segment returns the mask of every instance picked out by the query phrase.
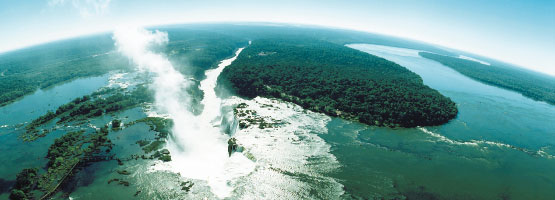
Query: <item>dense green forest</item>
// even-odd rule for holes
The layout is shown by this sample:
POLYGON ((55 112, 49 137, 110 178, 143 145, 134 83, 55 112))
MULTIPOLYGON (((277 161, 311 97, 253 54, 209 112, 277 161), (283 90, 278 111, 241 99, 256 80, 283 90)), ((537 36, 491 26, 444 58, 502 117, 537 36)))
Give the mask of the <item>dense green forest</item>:
POLYGON ((443 124, 454 118, 458 112, 455 103, 435 90, 424 85, 422 79, 416 74, 390 61, 337 44, 309 38, 303 38, 279 37, 281 38, 256 40, 241 53, 236 61, 230 66, 226 67, 219 78, 219 83, 223 85, 229 85, 232 90, 240 95, 247 97, 265 96, 278 98, 298 104, 307 109, 361 122, 372 125, 408 127, 443 124))
POLYGON ((228 23, 216 23, 212 24, 195 24, 169 25, 152 27, 163 30, 185 30, 194 32, 197 31, 204 31, 227 35, 239 38, 244 38, 250 40, 262 39, 272 37, 310 37, 308 38, 323 40, 342 45, 354 43, 366 43, 421 50, 447 55, 457 56, 452 51, 422 42, 373 33, 341 29, 337 29, 326 27, 305 25, 301 26, 279 23, 242 23, 238 24, 228 23))
POLYGON ((194 30, 165 28, 159 30, 168 32, 169 42, 165 50, 164 54, 168 56, 174 67, 181 72, 187 75, 191 75, 196 79, 201 80, 205 78, 204 70, 216 67, 221 60, 234 55, 235 50, 246 45, 248 40, 227 35, 204 31, 194 30))
MULTIPOLYGON (((23 96, 39 89, 43 89, 76 78, 101 75, 113 70, 132 70, 128 60, 114 50, 114 42, 109 34, 98 35, 54 42, 6 53, 0 55, 0 106, 6 105, 23 96)), ((197 79, 203 79, 205 70, 215 66, 223 59, 233 55, 235 49, 245 45, 247 41, 230 36, 205 31, 177 29, 164 29, 169 32, 170 42, 164 52, 177 69, 184 74, 191 75, 197 79)))
MULTIPOLYGON (((369 43, 424 50, 449 55, 453 53, 424 43, 375 34, 347 30, 333 29, 318 27, 301 27, 285 25, 275 26, 269 26, 258 24, 245 24, 241 25, 227 24, 190 24, 188 25, 171 25, 154 27, 150 28, 168 32, 170 42, 163 51, 178 70, 199 80, 204 79, 204 70, 214 67, 220 61, 232 55, 235 49, 246 45, 247 41, 270 37, 308 37, 327 41, 338 44, 359 43, 369 43)), ((0 54, 0 106, 6 105, 23 96, 31 93, 39 89, 43 89, 76 78, 101 75, 112 70, 130 70, 129 61, 115 51, 114 43, 109 33, 58 41, 0 54)))
POLYGON ((469 60, 446 56, 425 52, 420 52, 419 55, 425 58, 434 60, 457 71, 462 74, 479 81, 492 85, 515 91, 535 100, 542 101, 555 105, 555 78, 546 76, 522 69, 492 65, 487 65, 469 60))
POLYGON ((36 168, 23 169, 17 176, 16 183, 12 189, 9 199, 40 199, 46 199, 62 186, 60 185, 70 177, 72 173, 79 169, 78 165, 84 165, 95 160, 105 152, 110 152, 112 145, 111 141, 107 138, 109 131, 107 125, 94 133, 87 133, 83 131, 70 132, 55 140, 53 144, 49 147, 46 157, 48 161, 45 167, 44 173, 40 173, 36 168))
POLYGON ((102 75, 111 70, 118 69, 124 69, 128 64, 127 60, 110 50, 114 47, 110 35, 98 35, 100 36, 78 38, 64 41, 60 41, 20 50, 3 54, 0 57, 0 106, 10 103, 16 99, 25 95, 31 93, 40 88, 43 89, 65 81, 81 77, 94 76, 102 75))

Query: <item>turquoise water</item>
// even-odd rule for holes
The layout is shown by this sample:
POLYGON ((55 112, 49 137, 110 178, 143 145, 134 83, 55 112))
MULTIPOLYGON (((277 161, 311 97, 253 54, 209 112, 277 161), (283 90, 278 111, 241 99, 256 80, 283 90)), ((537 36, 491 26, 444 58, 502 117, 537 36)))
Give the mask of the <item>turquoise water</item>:
POLYGON ((109 73, 102 76, 78 79, 44 90, 39 90, 32 94, 27 96, 16 102, 0 108, 0 141, 2 141, 2 145, 0 145, 0 152, 2 152, 2 156, 0 156, 0 182, 5 184, 0 184, 0 199, 7 198, 8 190, 15 179, 17 173, 23 168, 44 166, 47 161, 45 157, 48 148, 56 138, 60 137, 65 132, 64 128, 53 131, 46 136, 31 143, 25 143, 18 138, 19 134, 24 131, 24 125, 37 117, 42 115, 49 110, 54 110, 59 106, 84 95, 89 94, 98 89, 108 84, 109 73))
MULTIPOLYGON (((361 44, 350 46, 395 62, 420 75, 425 84, 437 90, 457 103, 459 110, 457 118, 442 126, 394 129, 368 126, 335 118, 328 122, 300 120, 307 124, 320 123, 328 130, 312 130, 331 146, 331 151, 341 167, 326 174, 342 184, 345 191, 344 198, 392 199, 396 198, 427 199, 554 199, 555 195, 555 106, 531 100, 517 93, 483 84, 468 78, 451 69, 433 61, 419 57, 417 51, 382 46, 361 44)), ((47 147, 69 129, 61 128, 32 143, 24 143, 16 138, 23 127, 17 127, 73 99, 93 92, 109 83, 110 74, 102 76, 75 80, 44 91, 39 91, 7 106, 0 108, 0 127, 0 140, 4 143, 0 148, 0 192, 0 199, 7 198, 8 190, 16 175, 22 168, 44 166, 47 147)), ((126 199, 135 198, 154 199, 179 199, 201 197, 216 198, 206 184, 197 181, 189 195, 181 190, 180 183, 186 179, 175 173, 151 170, 153 162, 139 159, 125 162, 120 166, 115 160, 93 163, 79 171, 63 191, 70 192, 71 197, 77 199, 126 199), (114 178, 123 179, 132 183, 128 187, 107 182, 114 178), (119 175, 116 170, 129 170, 132 175, 119 175)), ((135 154, 141 154, 142 150, 135 142, 141 139, 151 139, 155 135, 145 124, 138 124, 109 135, 114 144, 112 152, 119 158, 128 158, 135 154)), ((126 123, 146 116, 141 107, 88 120, 85 124, 86 128, 105 125, 116 117, 126 123)), ((305 180, 293 173, 286 173, 294 180, 305 183, 313 190, 320 188, 324 185, 323 179, 305 180)), ((262 186, 245 181, 244 186, 235 188, 238 196, 254 191, 262 186), (241 190, 252 187, 252 191, 241 190)), ((288 166, 321 167, 313 163, 288 159, 288 166)), ((272 141, 268 144, 278 144, 272 134, 287 135, 278 131, 297 131, 285 129, 266 133, 272 141)), ((252 144, 264 144, 263 137, 251 135, 252 144)), ((290 188, 271 188, 286 191, 295 191, 297 186, 289 182, 290 188)), ((306 155, 306 151, 295 154, 283 150, 279 155, 306 155)), ((321 191, 310 191, 306 196, 317 198, 321 191)), ((311 144, 296 141, 290 148, 311 144)), ((246 144, 250 141, 247 133, 241 140, 246 144)), ((262 180, 266 185, 279 180, 262 180)), ((254 175, 253 180, 261 177, 254 175)))
MULTIPOLYGON (((93 118, 83 122, 70 123, 70 127, 56 125, 54 121, 45 126, 49 127, 56 126, 56 130, 32 142, 24 142, 17 137, 23 132, 25 124, 49 110, 54 110, 59 106, 81 96, 89 94, 103 87, 134 87, 132 84, 134 75, 109 73, 102 76, 78 79, 52 88, 44 91, 40 90, 14 103, 0 109, 2 123, 8 125, 0 129, 0 141, 4 142, 0 147, 2 154, 0 160, 0 181, 0 199, 7 199, 9 194, 9 188, 14 183, 16 175, 24 168, 36 167, 40 169, 48 162, 45 158, 48 148, 55 139, 70 131, 82 129, 92 132, 94 127, 100 127, 111 122, 115 118, 120 119, 124 124, 146 117, 143 107, 137 107, 120 112, 93 118)), ((134 167, 150 166, 146 161, 140 159, 127 162, 121 167, 116 160, 92 163, 76 173, 74 178, 57 194, 52 198, 57 199, 64 199, 61 195, 69 192, 73 198, 94 199, 109 197, 114 199, 129 198, 134 196, 138 186, 133 185, 135 179, 132 175, 126 176, 118 174, 116 170, 130 170, 134 167), (133 183, 129 187, 118 185, 117 182, 107 185, 107 181, 114 178, 122 179, 133 183)), ((111 153, 117 155, 118 158, 126 159, 143 151, 135 142, 144 139, 154 139, 155 133, 146 125, 141 123, 119 131, 110 132, 109 137, 114 145, 111 153)))
POLYGON ((393 61, 420 75, 426 85, 436 89, 456 102, 459 110, 457 118, 442 126, 405 129, 396 129, 371 127, 334 118, 328 125, 328 133, 319 135, 332 145, 332 152, 342 164, 341 170, 329 175, 341 181, 345 185, 346 197, 365 198, 395 198, 403 195, 412 199, 553 199, 555 195, 555 150, 555 106, 531 100, 517 93, 486 85, 468 78, 436 62, 419 57, 417 51, 373 45, 359 44, 349 46, 393 61))
MULTIPOLYGON (((0 127, 5 125, 12 126, 21 123, 28 122, 44 114, 49 110, 55 111, 60 106, 72 100, 77 97, 81 97, 87 95, 108 84, 109 74, 106 74, 102 76, 77 79, 67 83, 43 90, 38 90, 32 94, 28 95, 13 103, 0 108, 0 127)), ((6 126, 5 129, 0 129, 0 134, 4 133, 8 130, 6 126)))

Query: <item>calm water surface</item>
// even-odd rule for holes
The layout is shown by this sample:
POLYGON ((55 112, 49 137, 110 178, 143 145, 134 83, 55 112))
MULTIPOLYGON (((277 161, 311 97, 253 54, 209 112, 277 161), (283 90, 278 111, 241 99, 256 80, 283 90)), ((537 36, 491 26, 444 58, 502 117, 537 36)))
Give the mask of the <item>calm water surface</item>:
MULTIPOLYGON (((555 193, 555 106, 531 100, 517 93, 480 83, 436 62, 417 56, 419 51, 366 44, 354 44, 348 46, 395 62, 420 75, 425 84, 437 90, 457 103, 459 111, 457 118, 442 126, 394 129, 368 126, 335 118, 326 124, 327 131, 313 130, 331 146, 331 152, 337 159, 342 167, 328 174, 344 185, 346 199, 355 198, 380 198, 391 199, 405 196, 413 199, 554 199, 555 193)), ((88 94, 108 84, 109 75, 80 79, 26 96, 21 100, 0 109, 0 141, 4 142, 0 147, 3 156, 0 156, 0 199, 7 198, 7 191, 20 170, 25 167, 44 166, 47 147, 65 131, 60 129, 32 143, 24 143, 17 139, 17 125, 27 122, 75 98, 88 94)), ((153 198, 182 198, 179 175, 165 172, 153 172, 148 169, 152 163, 138 159, 119 167, 115 161, 95 163, 79 172, 72 182, 73 187, 66 188, 74 198, 98 198, 109 197, 123 199, 134 196, 153 198), (125 179, 131 182, 131 186, 127 187, 106 183, 113 178, 125 179), (118 169, 130 170, 133 175, 125 176, 114 173, 118 169)), ((113 151, 121 158, 142 152, 135 141, 154 136, 144 123, 109 135, 115 145, 113 151)), ((146 116, 140 107, 116 114, 93 119, 88 123, 98 126, 104 125, 115 117, 129 122, 146 116)), ((195 191, 211 191, 201 184, 196 184, 195 191)))
MULTIPOLYGON (((98 89, 108 84, 109 74, 101 76, 77 79, 45 90, 39 90, 30 95, 25 96, 20 100, 0 108, 0 141, 3 143, 0 146, 1 157, 0 155, 0 199, 7 199, 9 193, 9 189, 15 180, 16 174, 20 172, 23 168, 37 167, 44 166, 47 161, 45 158, 48 148, 53 142, 57 138, 66 132, 63 128, 53 131, 46 136, 30 143, 26 143, 18 138, 19 134, 24 131, 25 124, 51 110, 55 111, 59 106, 68 102, 78 97, 89 94, 98 89)), ((52 121, 51 125, 55 124, 52 121)))
POLYGON ((376 197, 395 198, 401 194, 413 199, 428 199, 432 198, 453 199, 555 199, 555 159, 551 156, 555 154, 555 106, 529 99, 517 93, 483 84, 466 77, 451 69, 436 62, 418 56, 418 51, 376 45, 354 44, 348 46, 395 62, 420 75, 425 84, 437 90, 457 103, 459 111, 457 118, 442 126, 405 129, 396 129, 371 127, 334 118, 328 125, 328 134, 319 135, 332 145, 332 152, 342 164, 341 170, 330 175, 342 181, 347 192, 346 197, 376 197))

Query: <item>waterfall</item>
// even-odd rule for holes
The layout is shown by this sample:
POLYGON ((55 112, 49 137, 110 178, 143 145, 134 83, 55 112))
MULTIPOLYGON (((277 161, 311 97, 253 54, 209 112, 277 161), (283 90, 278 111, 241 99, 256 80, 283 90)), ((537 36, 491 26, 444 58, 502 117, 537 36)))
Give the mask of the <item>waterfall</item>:
POLYGON ((217 68, 206 71, 206 79, 200 82, 200 88, 204 93, 204 97, 201 102, 204 106, 204 111, 196 117, 190 110, 191 106, 191 98, 186 90, 193 85, 180 73, 175 69, 165 55, 154 50, 168 43, 167 33, 134 28, 116 30, 113 37, 119 52, 125 55, 134 63, 138 70, 152 74, 153 82, 150 86, 155 93, 155 104, 157 111, 170 117, 174 123, 172 134, 168 141, 167 146, 171 153, 172 161, 160 167, 161 169, 173 171, 187 178, 207 181, 213 193, 220 198, 224 198, 230 195, 232 190, 228 183, 232 179, 242 176, 253 170, 254 164, 241 154, 235 154, 229 158, 227 150, 227 142, 229 138, 220 128, 222 120, 221 105, 221 99, 217 97, 215 91, 217 78, 224 68, 232 63, 244 48, 237 49, 234 57, 222 61, 217 68))

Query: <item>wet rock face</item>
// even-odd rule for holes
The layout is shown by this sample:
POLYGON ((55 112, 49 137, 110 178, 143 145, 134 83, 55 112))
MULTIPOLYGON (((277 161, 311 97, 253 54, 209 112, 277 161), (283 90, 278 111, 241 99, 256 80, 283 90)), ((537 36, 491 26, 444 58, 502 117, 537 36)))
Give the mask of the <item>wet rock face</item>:
POLYGON ((228 141, 228 153, 230 157, 232 153, 237 152, 243 152, 244 148, 244 147, 239 144, 238 143, 236 138, 230 138, 228 141))
POLYGON ((237 150, 239 146, 237 143, 237 142, 236 138, 230 138, 228 141, 228 153, 230 157, 232 153, 237 151, 237 150))

